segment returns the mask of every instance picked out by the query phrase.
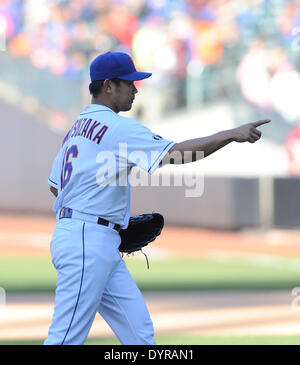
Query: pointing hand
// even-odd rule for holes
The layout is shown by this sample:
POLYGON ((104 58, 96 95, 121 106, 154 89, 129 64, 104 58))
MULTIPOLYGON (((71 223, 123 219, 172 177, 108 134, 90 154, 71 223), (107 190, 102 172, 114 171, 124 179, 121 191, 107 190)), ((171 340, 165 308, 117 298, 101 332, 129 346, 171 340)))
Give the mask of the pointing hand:
POLYGON ((268 119, 265 119, 267 120, 261 120, 254 122, 248 123, 241 126, 233 129, 233 135, 234 141, 239 142, 248 142, 253 143, 260 139, 262 135, 261 131, 258 130, 257 127, 268 123, 272 120, 268 119))

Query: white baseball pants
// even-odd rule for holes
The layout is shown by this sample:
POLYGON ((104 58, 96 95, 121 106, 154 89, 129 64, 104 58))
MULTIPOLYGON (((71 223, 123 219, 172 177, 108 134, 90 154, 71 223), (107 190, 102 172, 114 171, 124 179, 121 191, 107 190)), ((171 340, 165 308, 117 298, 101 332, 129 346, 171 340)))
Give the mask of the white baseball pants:
POLYGON ((64 218, 57 221, 50 246, 53 264, 57 271, 57 281, 54 312, 48 336, 44 343, 46 345, 79 345, 85 342, 97 312, 102 316, 112 329, 122 345, 155 345, 154 334, 152 322, 143 297, 135 282, 131 276, 119 251, 120 237, 117 231, 108 227, 71 218, 64 218))

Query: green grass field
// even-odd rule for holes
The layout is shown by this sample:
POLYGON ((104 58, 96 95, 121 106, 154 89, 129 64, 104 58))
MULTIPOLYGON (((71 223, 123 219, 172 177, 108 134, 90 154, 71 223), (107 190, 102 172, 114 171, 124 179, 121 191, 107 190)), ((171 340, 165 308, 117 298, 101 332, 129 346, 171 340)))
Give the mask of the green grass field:
MULTIPOLYGON (((254 257, 233 258, 229 257, 204 259, 176 259, 158 260, 150 259, 150 270, 147 269, 145 260, 137 257, 125 257, 128 268, 142 290, 207 290, 230 289, 234 290, 269 289, 288 289, 300 286, 300 258, 254 257)), ((48 258, 24 258, 0 257, 0 287, 4 288, 6 292, 46 292, 55 290, 56 272, 48 258)))
MULTIPOLYGON (((156 341, 158 345, 300 345, 300 336, 227 336, 190 336, 178 335, 176 336, 156 336, 156 341)), ((85 345, 120 345, 119 341, 114 338, 91 338, 86 341, 85 345)), ((37 341, 0 341, 0 345, 43 345, 43 340, 37 341)))

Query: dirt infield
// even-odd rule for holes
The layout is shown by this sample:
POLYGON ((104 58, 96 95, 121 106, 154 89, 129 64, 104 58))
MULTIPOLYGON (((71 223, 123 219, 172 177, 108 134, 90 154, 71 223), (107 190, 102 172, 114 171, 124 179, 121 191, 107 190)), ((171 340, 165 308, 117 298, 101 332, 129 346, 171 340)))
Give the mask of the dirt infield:
MULTIPOLYGON (((215 335, 219 336, 234 335, 300 335, 299 320, 299 313, 293 311, 290 304, 290 294, 286 291, 258 292, 220 292, 196 292, 186 293, 175 292, 161 293, 149 292, 144 294, 145 299, 151 315, 156 335, 215 335)), ((6 312, 0 312, 0 340, 46 339, 53 311, 53 294, 8 294, 6 312)), ((103 319, 97 314, 88 337, 111 337, 115 335, 103 319)))
MULTIPOLYGON (((216 253, 225 252, 232 254, 260 254, 282 256, 300 256, 300 230, 272 230, 264 232, 250 231, 234 232, 206 230, 202 229, 166 226, 162 233, 152 245, 153 249, 159 249, 170 254, 183 257, 190 256, 210 256, 216 253)), ((49 255, 49 245, 55 225, 55 217, 23 216, 18 216, 0 215, 0 249, 2 255, 49 255)))

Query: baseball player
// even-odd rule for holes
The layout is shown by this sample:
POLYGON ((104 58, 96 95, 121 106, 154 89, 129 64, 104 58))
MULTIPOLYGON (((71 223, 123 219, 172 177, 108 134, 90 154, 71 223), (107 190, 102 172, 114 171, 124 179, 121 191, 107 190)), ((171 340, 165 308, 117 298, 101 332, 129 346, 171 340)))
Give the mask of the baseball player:
MULTIPOLYGON (((134 81, 150 77, 151 73, 137 71, 130 56, 119 52, 108 52, 95 58, 90 66, 90 82, 89 89, 92 96, 91 104, 84 109, 64 139, 52 167, 52 171, 48 181, 51 192, 57 197, 53 208, 57 217, 56 224, 50 246, 53 264, 57 271, 57 280, 53 318, 45 344, 52 345, 83 344, 87 337, 97 311, 104 319, 123 345, 155 345, 153 325, 143 297, 127 268, 118 248, 121 242, 119 229, 126 229, 130 216, 130 188, 128 177, 132 168, 138 166, 151 174, 158 168, 170 162, 168 155, 175 150, 183 156, 185 151, 192 151, 193 161, 197 158, 197 151, 204 151, 204 158, 233 141, 254 143, 262 136, 257 127, 270 121, 265 120, 247 124, 234 129, 220 132, 210 136, 177 143, 160 137, 134 119, 119 116, 118 112, 130 110, 137 92, 134 81)), ((186 163, 183 159, 175 163, 186 163)))

